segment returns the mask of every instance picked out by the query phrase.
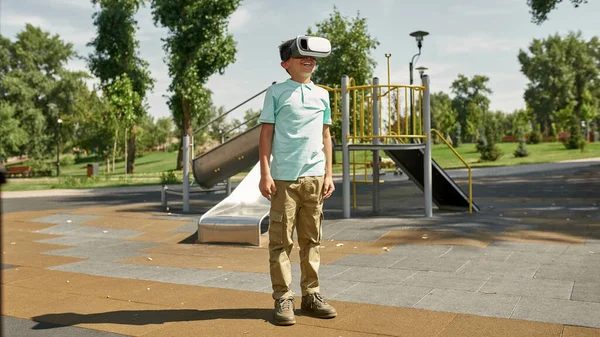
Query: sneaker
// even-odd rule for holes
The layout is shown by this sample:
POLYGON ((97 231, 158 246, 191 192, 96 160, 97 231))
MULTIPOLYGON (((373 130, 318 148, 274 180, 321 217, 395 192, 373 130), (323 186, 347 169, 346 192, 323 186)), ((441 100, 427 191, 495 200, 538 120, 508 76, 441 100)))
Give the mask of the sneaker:
POLYGON ((296 323, 294 312, 294 298, 282 298, 275 301, 275 311, 274 315, 276 323, 280 325, 292 325, 296 323))
POLYGON ((337 313, 334 307, 327 303, 320 293, 314 293, 302 297, 301 310, 308 315, 318 318, 332 318, 337 316, 337 313))

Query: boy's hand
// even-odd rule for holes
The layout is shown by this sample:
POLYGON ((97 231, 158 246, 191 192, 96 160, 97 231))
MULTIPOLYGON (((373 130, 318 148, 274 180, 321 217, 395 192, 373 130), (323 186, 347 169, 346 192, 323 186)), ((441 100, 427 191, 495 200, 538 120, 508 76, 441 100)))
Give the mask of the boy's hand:
POLYGON ((328 199, 332 194, 334 192, 335 188, 332 177, 327 177, 327 175, 324 179, 323 194, 324 199, 328 199))
POLYGON ((271 176, 270 175, 265 177, 261 177, 259 184, 259 188, 261 193, 264 197, 270 201, 271 201, 271 196, 275 194, 276 193, 276 189, 275 184, 271 176))

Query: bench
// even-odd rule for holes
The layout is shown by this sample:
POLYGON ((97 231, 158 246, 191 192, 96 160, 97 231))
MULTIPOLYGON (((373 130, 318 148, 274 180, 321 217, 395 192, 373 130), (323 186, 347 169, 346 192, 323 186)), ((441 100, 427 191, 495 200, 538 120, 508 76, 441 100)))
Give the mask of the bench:
POLYGON ((32 167, 30 166, 9 166, 11 167, 7 167, 7 173, 8 177, 20 175, 23 177, 31 177, 32 175, 32 167))

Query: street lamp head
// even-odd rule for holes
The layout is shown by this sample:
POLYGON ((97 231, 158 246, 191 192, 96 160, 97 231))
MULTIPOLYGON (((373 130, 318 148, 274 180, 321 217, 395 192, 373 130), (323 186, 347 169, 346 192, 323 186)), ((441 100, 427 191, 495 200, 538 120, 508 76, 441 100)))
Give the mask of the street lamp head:
POLYGON ((60 119, 57 120, 58 124, 62 124, 63 120, 62 122, 62 119, 58 118, 60 119))
POLYGON ((420 66, 422 67, 417 67, 416 70, 419 71, 420 77, 423 77, 424 72, 429 69, 426 67, 420 66))
POLYGON ((429 35, 429 33, 425 31, 416 31, 411 33, 410 32, 410 36, 415 37, 416 41, 417 41, 417 45, 419 49, 420 50, 422 46, 422 42, 425 36, 429 35))

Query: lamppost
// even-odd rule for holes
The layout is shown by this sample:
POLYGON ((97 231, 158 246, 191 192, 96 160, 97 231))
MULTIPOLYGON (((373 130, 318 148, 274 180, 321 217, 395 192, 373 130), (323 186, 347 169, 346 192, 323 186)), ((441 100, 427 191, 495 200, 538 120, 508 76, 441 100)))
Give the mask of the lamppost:
MULTIPOLYGON (((410 33, 410 36, 415 37, 417 44, 419 52, 413 56, 409 64, 410 74, 410 85, 413 85, 413 67, 415 63, 415 58, 421 55, 422 42, 425 36, 429 35, 429 33, 424 31, 417 31, 410 33)), ((414 129, 413 131, 414 115, 413 93, 413 89, 411 87, 410 94, 410 123, 409 128, 411 136, 415 131, 414 129)))
MULTIPOLYGON (((57 118, 56 129, 57 154, 56 167, 57 173, 57 177, 61 176, 60 175, 60 125, 62 124, 62 120, 59 118, 57 118)), ((56 108, 56 104, 52 103, 50 103, 46 106, 49 108, 53 115, 56 108)), ((57 117, 59 117, 58 114, 57 112, 57 117)))
POLYGON ((420 66, 422 67, 417 67, 416 70, 419 71, 420 77, 422 80, 425 71, 429 69, 426 67, 420 66))

